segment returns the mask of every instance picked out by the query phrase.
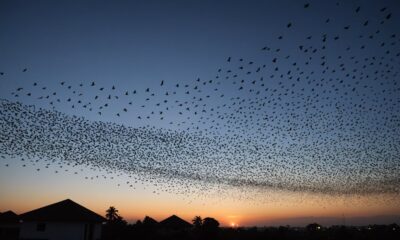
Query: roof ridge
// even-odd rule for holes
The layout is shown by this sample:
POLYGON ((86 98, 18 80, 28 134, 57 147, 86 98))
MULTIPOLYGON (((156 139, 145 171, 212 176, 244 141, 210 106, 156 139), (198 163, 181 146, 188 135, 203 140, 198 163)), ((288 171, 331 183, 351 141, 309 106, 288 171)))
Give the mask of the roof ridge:
POLYGON ((61 201, 38 208, 24 213, 20 215, 23 220, 32 221, 38 220, 51 221, 87 221, 104 222, 105 218, 91 210, 77 203, 70 199, 66 199, 61 201))

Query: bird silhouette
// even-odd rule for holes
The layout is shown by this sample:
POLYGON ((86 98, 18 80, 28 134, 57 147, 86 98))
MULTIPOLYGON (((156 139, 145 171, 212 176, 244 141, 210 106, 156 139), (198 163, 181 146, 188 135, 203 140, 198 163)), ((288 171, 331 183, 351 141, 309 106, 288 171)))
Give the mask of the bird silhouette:
MULTIPOLYGON (((218 193, 233 189, 242 191, 245 198, 252 198, 249 192, 258 191, 263 194, 271 190, 337 195, 360 194, 398 194, 399 167, 397 163, 399 135, 400 85, 398 78, 399 67, 398 30, 392 27, 390 9, 386 7, 373 9, 361 3, 356 8, 343 4, 327 3, 333 11, 324 18, 307 2, 304 7, 315 22, 315 26, 324 25, 323 29, 284 18, 278 30, 270 33, 263 46, 255 46, 253 52, 233 51, 227 59, 222 58, 204 77, 194 71, 192 79, 176 80, 171 84, 160 81, 160 87, 144 83, 136 90, 115 82, 94 88, 95 82, 86 80, 81 83, 68 79, 54 86, 35 79, 24 85, 12 85, 11 96, 0 100, 0 155, 15 157, 27 157, 32 164, 39 162, 60 167, 75 166, 71 173, 80 174, 79 168, 87 167, 99 170, 99 176, 87 177, 92 181, 124 174, 131 175, 128 183, 120 183, 133 187, 135 181, 147 184, 167 185, 166 191, 188 194, 188 188, 209 189, 212 184, 218 193), (353 14, 355 21, 333 18, 334 14, 353 14), (73 116, 70 112, 82 114, 88 118, 73 116), (372 19, 370 13, 380 17, 372 19)), ((303 6, 294 7, 302 13, 303 6)))

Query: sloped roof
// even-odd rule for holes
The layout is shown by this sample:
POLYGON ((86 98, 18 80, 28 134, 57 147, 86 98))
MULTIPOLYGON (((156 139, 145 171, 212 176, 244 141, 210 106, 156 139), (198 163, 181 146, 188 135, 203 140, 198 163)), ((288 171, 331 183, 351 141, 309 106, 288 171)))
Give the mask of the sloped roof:
POLYGON ((193 225, 175 215, 173 215, 165 219, 159 223, 162 227, 174 229, 180 229, 191 228, 192 226, 193 225))
POLYGON ((24 221, 55 221, 78 222, 102 222, 106 221, 106 219, 94 212, 80 205, 69 199, 67 199, 62 201, 40 208, 30 211, 20 215, 21 219, 24 221))
POLYGON ((20 219, 18 215, 11 211, 7 211, 3 213, 0 213, 0 223, 15 224, 19 223, 19 219, 20 219))
POLYGON ((148 216, 145 216, 144 221, 143 219, 143 224, 146 225, 153 226, 158 224, 158 222, 154 219, 148 216))

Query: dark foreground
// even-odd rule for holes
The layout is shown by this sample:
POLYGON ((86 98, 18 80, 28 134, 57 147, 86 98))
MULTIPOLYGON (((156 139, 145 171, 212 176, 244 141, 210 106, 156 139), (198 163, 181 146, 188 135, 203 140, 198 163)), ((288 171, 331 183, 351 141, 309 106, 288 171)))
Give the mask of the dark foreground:
POLYGON ((304 228, 281 227, 249 228, 222 228, 218 227, 206 228, 198 228, 194 227, 189 229, 167 229, 154 226, 147 226, 139 224, 133 224, 135 225, 115 226, 105 225, 103 231, 103 240, 116 239, 181 239, 185 239, 194 240, 198 239, 241 240, 275 239, 279 240, 292 239, 325 239, 329 240, 340 239, 355 239, 359 240, 380 239, 400 239, 400 228, 397 224, 383 225, 375 225, 360 227, 341 226, 323 227, 317 224, 311 224, 304 228))

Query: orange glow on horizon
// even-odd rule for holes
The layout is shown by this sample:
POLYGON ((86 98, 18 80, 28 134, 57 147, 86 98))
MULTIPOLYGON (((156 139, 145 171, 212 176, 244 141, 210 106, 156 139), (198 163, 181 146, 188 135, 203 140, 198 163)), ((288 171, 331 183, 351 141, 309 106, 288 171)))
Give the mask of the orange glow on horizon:
POLYGON ((148 216, 160 221, 174 214, 190 222, 196 216, 217 218, 221 226, 252 226, 257 225, 262 226, 267 225, 276 220, 283 219, 305 217, 341 217, 344 213, 345 217, 387 215, 400 215, 400 206, 396 200, 397 196, 389 195, 347 196, 333 196, 318 194, 310 194, 279 191, 266 191, 252 199, 240 198, 240 193, 233 191, 228 196, 203 197, 199 195, 184 196, 177 194, 168 193, 154 194, 152 189, 131 189, 127 187, 117 187, 111 180, 99 180, 95 182, 83 181, 79 178, 73 179, 55 178, 50 181, 42 175, 24 173, 25 179, 20 181, 12 177, 15 172, 5 172, 0 177, 0 189, 8 194, 0 196, 0 212, 11 210, 19 214, 63 200, 68 198, 104 216, 107 208, 113 206, 117 208, 122 217, 131 223, 148 216), (230 198, 237 195, 237 199, 230 198), (30 183, 28 188, 26 182, 30 183))
MULTIPOLYGON (((225 202, 225 204, 212 205, 194 204, 188 204, 178 198, 171 202, 166 202, 161 199, 154 199, 147 201, 138 201, 126 199, 110 198, 99 201, 94 198, 85 198, 77 196, 72 196, 71 199, 84 206, 104 216, 107 208, 113 206, 119 210, 119 214, 130 223, 135 223, 138 219, 142 220, 146 215, 160 221, 174 214, 184 219, 190 223, 195 216, 208 217, 212 217, 218 220, 221 226, 239 227, 239 221, 241 226, 266 225, 271 221, 289 218, 298 218, 310 216, 317 217, 339 217, 344 213, 347 217, 358 216, 366 216, 399 214, 400 210, 398 206, 390 205, 383 206, 379 204, 373 205, 369 203, 365 205, 361 205, 356 208, 353 206, 346 206, 331 202, 330 208, 315 206, 305 203, 285 206, 281 203, 262 205, 249 205, 245 202, 233 204, 229 202, 225 202)), ((32 198, 32 201, 27 202, 22 199, 2 199, 0 207, 0 212, 12 209, 17 213, 23 213, 64 199, 67 197, 49 196, 46 198, 32 198)))

